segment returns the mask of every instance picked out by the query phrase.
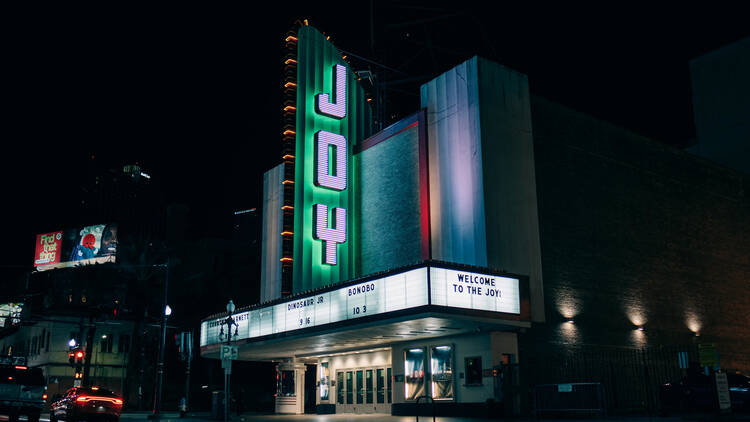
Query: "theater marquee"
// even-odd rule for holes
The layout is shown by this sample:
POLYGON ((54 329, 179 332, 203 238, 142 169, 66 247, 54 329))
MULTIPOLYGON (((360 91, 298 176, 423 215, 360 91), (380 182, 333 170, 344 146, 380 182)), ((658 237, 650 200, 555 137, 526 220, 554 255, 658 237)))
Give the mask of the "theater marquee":
MULTIPOLYGON (((259 307, 239 313, 234 316, 239 325, 236 340, 256 338, 298 330, 302 330, 369 316, 378 315, 429 305, 519 315, 521 311, 520 279, 430 266, 426 266, 379 278, 373 279, 327 291, 298 297, 278 303, 259 307)), ((201 346, 223 342, 219 337, 220 325, 226 317, 221 317, 201 322, 201 346)))

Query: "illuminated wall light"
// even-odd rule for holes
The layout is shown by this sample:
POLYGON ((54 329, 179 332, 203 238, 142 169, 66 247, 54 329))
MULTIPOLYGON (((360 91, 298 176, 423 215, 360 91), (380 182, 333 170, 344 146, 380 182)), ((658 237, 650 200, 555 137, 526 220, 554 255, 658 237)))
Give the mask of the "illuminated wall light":
POLYGON ((282 157, 285 160, 291 160, 295 159, 295 156, 290 154, 287 154, 282 157))
POLYGON ((339 119, 346 117, 346 97, 347 93, 346 74, 346 67, 338 64, 333 66, 333 85, 332 90, 333 98, 327 93, 321 93, 316 95, 316 111, 320 114, 339 119))
POLYGON ((283 135, 295 135, 296 133, 295 131, 291 130, 285 130, 283 133, 283 135))
POLYGON ((294 234, 292 231, 282 231, 281 234, 283 236, 290 236, 294 234))
POLYGON ((313 235, 315 239, 323 240, 323 263, 330 265, 337 265, 337 244, 346 242, 346 209, 340 208, 334 208, 333 211, 334 216, 332 229, 328 227, 328 207, 323 204, 315 204, 313 208, 313 219, 315 223, 313 235))
POLYGON ((325 187, 341 191, 347 188, 347 143, 346 138, 340 135, 325 131, 318 131, 315 135, 316 153, 316 160, 315 185, 325 187), (335 162, 334 175, 329 175, 329 146, 334 146, 336 159, 335 162))
POLYGON ((295 87, 296 89, 297 84, 293 82, 286 82, 284 85, 285 88, 295 87))
POLYGON ((293 262, 293 258, 289 257, 283 257, 279 260, 282 262, 293 262))
POLYGON ((294 184, 294 181, 290 180, 284 180, 283 179, 282 184, 286 185, 289 184, 294 184))
POLYGON ((298 41, 297 37, 290 35, 291 36, 287 36, 285 39, 286 42, 296 42, 298 41))
POLYGON ((296 111, 296 107, 292 106, 288 106, 284 107, 283 111, 287 112, 288 111, 296 111))
POLYGON ((280 208, 283 210, 294 210, 294 207, 293 206, 285 205, 280 208))
POLYGON ((298 62, 294 59, 290 59, 292 58, 285 60, 285 65, 291 64, 295 64, 298 62))

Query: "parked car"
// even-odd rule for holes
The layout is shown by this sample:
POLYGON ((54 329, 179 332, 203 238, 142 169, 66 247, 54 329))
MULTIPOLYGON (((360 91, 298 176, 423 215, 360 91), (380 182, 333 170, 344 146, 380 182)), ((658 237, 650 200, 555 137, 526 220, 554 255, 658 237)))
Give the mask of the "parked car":
POLYGON ((93 420, 102 420, 108 422, 116 422, 119 420, 123 404, 123 400, 113 392, 103 388, 94 386, 92 387, 74 387, 70 389, 61 397, 52 403, 50 407, 50 422, 56 422, 63 419, 67 422, 76 422, 82 420, 90 421, 93 420))
POLYGON ((42 370, 38 368, 29 368, 25 365, 9 364, 0 363, 0 414, 7 414, 10 422, 17 422, 20 415, 26 415, 29 422, 38 422, 47 397, 46 392, 46 382, 42 370))
MULTIPOLYGON (((660 389, 660 413, 665 416, 675 412, 712 412, 718 410, 718 399, 713 378, 702 373, 692 373, 687 376, 672 382, 662 385, 660 389)), ((731 405, 733 411, 744 412, 750 411, 750 377, 734 373, 727 373, 731 405)))

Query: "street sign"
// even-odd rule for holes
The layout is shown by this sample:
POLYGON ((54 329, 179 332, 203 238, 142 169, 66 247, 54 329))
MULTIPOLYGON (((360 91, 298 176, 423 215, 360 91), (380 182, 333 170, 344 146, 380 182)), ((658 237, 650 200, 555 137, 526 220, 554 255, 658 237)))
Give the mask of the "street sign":
POLYGON ((727 378, 727 374, 722 372, 717 372, 715 375, 715 379, 717 394, 718 396, 719 408, 722 413, 727 412, 731 410, 731 405, 728 382, 727 378))
POLYGON ((558 384, 558 392, 573 392, 573 385, 571 384, 558 384))
POLYGON ((224 360, 224 359, 237 360, 238 358, 238 347, 234 346, 222 345, 221 348, 221 359, 224 360))
POLYGON ((713 367, 717 365, 717 352, 714 344, 698 344, 699 362, 700 366, 705 367, 713 367))

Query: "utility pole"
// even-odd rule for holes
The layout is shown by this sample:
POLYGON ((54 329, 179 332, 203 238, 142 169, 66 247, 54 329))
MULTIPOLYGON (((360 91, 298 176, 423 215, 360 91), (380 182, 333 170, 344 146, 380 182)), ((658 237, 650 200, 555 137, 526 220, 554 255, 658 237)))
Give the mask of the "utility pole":
POLYGON ((157 383, 154 395, 154 406, 151 417, 153 419, 159 419, 160 415, 161 401, 163 380, 164 366, 166 339, 167 319, 171 311, 168 306, 167 302, 169 277, 169 259, 166 265, 162 265, 165 269, 165 275, 163 301, 161 316, 161 337, 159 357, 157 368, 157 383))
POLYGON ((90 386, 90 379, 89 375, 91 363, 92 353, 94 349, 94 337, 96 328, 94 312, 92 310, 89 316, 89 321, 85 345, 84 354, 84 370, 83 374, 82 385, 86 387, 90 386))

